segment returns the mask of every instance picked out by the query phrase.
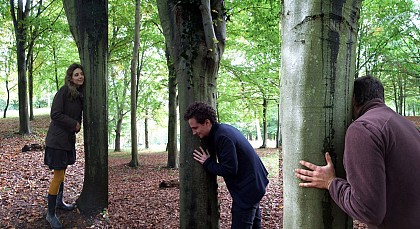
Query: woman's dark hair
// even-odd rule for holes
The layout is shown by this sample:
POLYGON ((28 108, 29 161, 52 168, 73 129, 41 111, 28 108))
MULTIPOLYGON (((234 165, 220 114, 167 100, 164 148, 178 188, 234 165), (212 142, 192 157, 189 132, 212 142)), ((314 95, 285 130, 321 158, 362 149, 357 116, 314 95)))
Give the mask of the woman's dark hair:
POLYGON ((195 102, 189 106, 186 111, 184 115, 184 120, 187 121, 192 118, 195 118, 198 123, 203 124, 207 118, 212 124, 216 123, 216 113, 214 109, 209 105, 203 102, 195 102))
MULTIPOLYGON (((78 68, 82 70, 83 74, 84 72, 83 66, 77 63, 72 63, 67 69, 65 79, 65 85, 67 85, 69 89, 69 95, 72 100, 75 100, 80 94, 75 84, 71 81, 73 72, 75 70, 78 68)), ((79 89, 79 90, 83 89, 83 84, 79 89)))
POLYGON ((368 75, 358 78, 354 81, 354 96, 356 104, 356 105, 360 106, 364 105, 367 101, 378 98, 385 102, 384 97, 384 88, 381 82, 377 79, 369 75, 368 75))

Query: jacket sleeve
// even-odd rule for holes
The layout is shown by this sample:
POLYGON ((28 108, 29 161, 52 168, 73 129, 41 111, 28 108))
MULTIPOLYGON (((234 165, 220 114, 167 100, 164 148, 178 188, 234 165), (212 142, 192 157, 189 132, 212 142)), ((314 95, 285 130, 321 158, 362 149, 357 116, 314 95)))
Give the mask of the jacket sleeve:
POLYGON ((61 88, 56 94, 54 98, 51 110, 51 114, 50 115, 51 119, 55 124, 69 132, 74 132, 76 127, 77 121, 72 118, 64 113, 64 110, 65 102, 68 98, 66 96, 66 92, 65 88, 61 88))
POLYGON ((225 136, 221 136, 216 139, 215 143, 217 152, 218 162, 216 162, 214 158, 207 159, 203 165, 204 167, 209 173, 225 177, 230 177, 236 175, 238 168, 238 161, 237 157, 235 144, 232 140, 225 136))
POLYGON ((381 132, 374 127, 368 124, 359 122, 355 122, 349 128, 346 134, 344 160, 344 164, 346 171, 347 180, 338 178, 334 179, 330 186, 329 191, 330 195, 340 208, 353 218, 368 224, 378 225, 383 221, 386 211, 386 185, 385 162, 382 148, 384 144, 381 139, 381 132))

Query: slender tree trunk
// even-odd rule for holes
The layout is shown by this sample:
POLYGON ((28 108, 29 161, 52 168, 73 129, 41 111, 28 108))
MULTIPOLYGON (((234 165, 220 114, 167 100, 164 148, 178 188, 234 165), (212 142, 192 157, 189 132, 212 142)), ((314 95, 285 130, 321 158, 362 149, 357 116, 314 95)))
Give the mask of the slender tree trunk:
POLYGON ((393 95, 394 99, 393 98, 395 108, 397 113, 399 113, 398 106, 398 102, 397 89, 395 81, 395 75, 392 80, 393 91, 393 95))
POLYGON ((118 113, 117 123, 115 131, 115 143, 114 152, 120 152, 121 150, 121 134, 122 124, 123 118, 119 111, 118 113))
POLYGON ((175 72, 174 65, 170 57, 169 51, 167 47, 166 52, 168 71, 169 72, 168 76, 169 106, 168 129, 168 144, 167 148, 168 152, 168 157, 167 166, 170 168, 178 168, 179 164, 178 150, 177 145, 177 106, 178 108, 177 99, 177 82, 175 72))
POLYGON ((108 205, 108 122, 107 117, 108 113, 107 100, 107 75, 108 31, 108 0, 62 0, 71 32, 77 44, 81 63, 84 67, 85 78, 84 89, 84 105, 83 116, 85 159, 85 169, 84 182, 82 192, 77 201, 78 209, 85 214, 97 213, 103 211, 108 205))
POLYGON ((12 55, 10 52, 10 55, 6 57, 6 59, 4 63, 4 71, 6 76, 5 80, 5 84, 6 88, 7 96, 6 102, 3 114, 3 118, 6 118, 7 114, 8 107, 10 103, 10 93, 9 80, 8 80, 10 73, 10 67, 12 62, 10 61, 12 57, 10 56, 12 55))
POLYGON ((268 102, 264 95, 263 104, 263 142, 260 148, 266 148, 267 146, 268 131, 267 130, 267 114, 268 102))
POLYGON ((30 120, 34 120, 33 102, 33 63, 34 59, 32 51, 31 52, 28 59, 29 61, 28 67, 28 71, 29 95, 29 118, 30 120))
POLYGON ((7 97, 6 104, 4 110, 3 118, 6 118, 6 115, 10 100, 10 94, 9 83, 7 79, 6 80, 5 82, 6 84, 7 97))
POLYGON ((137 81, 136 83, 137 77, 137 69, 139 53, 139 45, 140 39, 139 35, 140 29, 140 0, 136 0, 135 17, 135 24, 134 41, 133 52, 130 70, 131 70, 131 143, 132 141, 131 150, 131 154, 132 158, 129 164, 130 167, 138 167, 138 154, 137 131, 137 90, 137 81))
POLYGON ((294 169, 298 167, 299 160, 304 159, 319 165, 325 165, 324 155, 327 151, 332 155, 337 174, 340 178, 345 176, 342 164, 345 131, 351 120, 351 103, 353 80, 355 75, 356 41, 358 26, 359 10, 361 6, 361 0, 334 1, 307 1, 283 0, 282 17, 282 51, 281 88, 283 152, 284 204, 283 228, 352 228, 352 220, 337 207, 330 197, 328 191, 316 189, 305 189, 298 186, 299 180, 294 175, 294 169))
POLYGON ((144 128, 145 140, 145 149, 149 149, 149 132, 148 117, 148 109, 146 109, 146 117, 144 119, 144 126, 145 130, 144 128))
POLYGON ((57 58, 56 49, 54 46, 52 47, 53 53, 54 69, 55 80, 56 90, 58 91, 60 87, 59 84, 58 75, 57 62, 57 58))
POLYGON ((278 106, 278 122, 277 131, 276 144, 276 148, 280 148, 282 145, 282 137, 281 133, 282 127, 281 110, 281 101, 280 99, 278 106))
MULTIPOLYGON (((223 1, 219 0, 188 1, 158 0, 158 6, 165 37, 174 63, 179 93, 179 109, 180 115, 184 114, 188 106, 195 101, 204 101, 215 107, 216 103, 216 78, 225 43, 225 21, 223 7, 223 1)), ((193 136, 188 123, 181 119, 180 124, 180 222, 180 228, 219 228, 219 215, 216 177, 206 173, 201 165, 193 160, 192 152, 200 146, 199 138, 193 136)))
POLYGON ((18 68, 18 88, 19 110, 19 134, 30 134, 30 128, 28 108, 27 80, 26 77, 26 61, 25 46, 27 42, 27 23, 25 23, 25 19, 28 17, 30 10, 30 2, 23 7, 23 0, 18 0, 18 8, 16 10, 14 5, 14 0, 10 0, 10 8, 14 26, 16 39, 17 66, 18 68), (17 15, 14 11, 17 10, 17 15))

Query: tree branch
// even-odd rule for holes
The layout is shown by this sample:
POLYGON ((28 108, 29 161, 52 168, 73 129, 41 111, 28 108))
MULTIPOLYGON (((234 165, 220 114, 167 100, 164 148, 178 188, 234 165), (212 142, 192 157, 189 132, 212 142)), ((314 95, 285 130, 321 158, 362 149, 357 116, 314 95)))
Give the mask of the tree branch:
POLYGON ((210 1, 208 0, 201 0, 201 4, 199 7, 202 16, 203 26, 205 34, 205 37, 208 54, 209 55, 214 59, 215 57, 215 42, 218 43, 218 41, 216 38, 212 20, 210 5, 210 1))

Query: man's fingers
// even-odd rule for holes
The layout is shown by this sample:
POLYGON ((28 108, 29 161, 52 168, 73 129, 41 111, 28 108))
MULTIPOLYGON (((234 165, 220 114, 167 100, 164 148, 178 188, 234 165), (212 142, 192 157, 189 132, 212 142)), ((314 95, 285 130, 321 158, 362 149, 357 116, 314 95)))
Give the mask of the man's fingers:
POLYGON ((295 169, 295 172, 298 174, 300 174, 308 176, 313 176, 313 171, 311 171, 303 169, 295 169))
POLYGON ((301 173, 296 172, 295 175, 296 177, 302 180, 307 181, 313 181, 313 177, 312 176, 308 176, 301 173))
POLYGON ((299 183, 299 186, 302 187, 308 188, 313 187, 315 186, 311 183, 307 183, 309 182, 305 183, 299 183))
POLYGON ((328 152, 326 152, 325 157, 327 164, 328 165, 332 165, 333 164, 332 161, 331 157, 328 152))
POLYGON ((317 166, 309 162, 301 160, 302 161, 299 161, 300 164, 312 170, 314 170, 318 167, 317 166))

